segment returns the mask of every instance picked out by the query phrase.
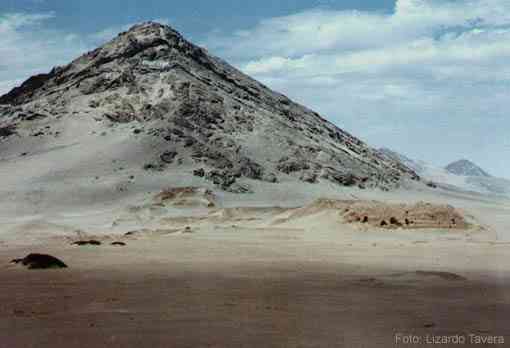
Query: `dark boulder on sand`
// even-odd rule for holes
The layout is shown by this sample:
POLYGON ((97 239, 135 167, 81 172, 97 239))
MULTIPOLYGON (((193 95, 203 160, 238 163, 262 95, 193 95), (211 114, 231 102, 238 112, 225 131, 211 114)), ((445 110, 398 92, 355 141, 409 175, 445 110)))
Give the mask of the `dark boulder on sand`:
POLYGON ((12 260, 12 264, 13 263, 21 264, 28 267, 28 269, 48 269, 63 268, 67 268, 67 265, 62 261, 55 257, 49 255, 32 253, 22 259, 16 259, 12 260))

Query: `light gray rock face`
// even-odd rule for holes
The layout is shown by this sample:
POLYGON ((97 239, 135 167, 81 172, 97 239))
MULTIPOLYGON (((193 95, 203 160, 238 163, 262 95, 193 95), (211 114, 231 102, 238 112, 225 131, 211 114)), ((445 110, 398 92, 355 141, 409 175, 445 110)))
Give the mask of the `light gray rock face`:
POLYGON ((488 173, 472 162, 468 160, 463 159, 452 163, 445 167, 447 171, 453 174, 458 175, 477 177, 487 177, 485 178, 492 177, 488 173))
POLYGON ((340 185, 393 188, 404 178, 419 179, 415 172, 400 162, 384 155, 324 119, 318 114, 271 90, 200 48, 187 41, 170 27, 150 22, 137 25, 98 49, 85 54, 66 66, 54 68, 51 72, 32 77, 20 86, 0 98, 0 141, 14 135, 26 136, 16 131, 21 122, 45 118, 48 122, 68 117, 92 117, 110 124, 133 124, 136 128, 131 136, 143 137, 157 145, 147 157, 161 161, 147 166, 164 171, 167 163, 190 165, 199 171, 202 177, 218 183, 221 188, 228 189, 240 177, 276 183, 283 179, 298 180, 310 183, 328 180, 340 185))

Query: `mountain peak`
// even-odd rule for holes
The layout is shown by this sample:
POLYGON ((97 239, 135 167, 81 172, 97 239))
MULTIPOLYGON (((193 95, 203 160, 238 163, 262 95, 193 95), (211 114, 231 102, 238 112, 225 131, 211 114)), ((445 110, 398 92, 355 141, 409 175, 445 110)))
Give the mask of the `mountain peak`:
POLYGON ((146 37, 161 38, 165 39, 171 36, 182 38, 182 35, 177 31, 168 25, 165 25, 158 22, 150 21, 134 24, 130 29, 118 35, 119 37, 127 35, 132 35, 138 37, 146 37))
POLYGON ((451 173, 457 175, 467 176, 482 177, 492 177, 488 173, 472 162, 466 159, 462 159, 449 164, 444 168, 451 173))
POLYGON ((165 25, 155 21, 148 21, 144 22, 138 23, 132 26, 128 31, 128 32, 140 30, 149 28, 150 29, 170 28, 171 30, 171 27, 167 25, 165 25))

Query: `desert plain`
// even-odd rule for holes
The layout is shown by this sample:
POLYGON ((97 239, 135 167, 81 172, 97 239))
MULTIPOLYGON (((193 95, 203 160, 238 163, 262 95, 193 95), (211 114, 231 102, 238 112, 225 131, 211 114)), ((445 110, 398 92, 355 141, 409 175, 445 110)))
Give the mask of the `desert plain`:
POLYGON ((0 347, 146 347, 426 347, 434 337, 462 335, 468 339, 464 346, 494 346, 488 343, 470 342, 470 335, 510 339, 507 319, 510 315, 509 266, 509 203, 505 199, 422 188, 389 192, 346 189, 289 184, 257 189, 261 194, 243 195, 219 193, 203 188, 168 190, 165 194, 151 194, 138 206, 129 206, 114 212, 106 205, 89 210, 69 207, 66 212, 22 219, 3 216, 1 246, 0 347), (452 205, 469 226, 460 228, 443 227, 409 228, 405 226, 382 226, 352 219, 353 211, 374 214, 396 214, 395 207, 408 208, 419 202, 427 202, 442 207, 452 205), (68 264, 67 269, 29 270, 8 261, 35 252, 51 254, 68 264), (78 240, 98 240, 102 245, 72 245, 78 240), (419 337, 420 342, 404 343, 404 334, 419 337), (374 211, 374 201, 386 203, 374 211), (114 241, 123 242, 125 246, 111 246, 114 241))

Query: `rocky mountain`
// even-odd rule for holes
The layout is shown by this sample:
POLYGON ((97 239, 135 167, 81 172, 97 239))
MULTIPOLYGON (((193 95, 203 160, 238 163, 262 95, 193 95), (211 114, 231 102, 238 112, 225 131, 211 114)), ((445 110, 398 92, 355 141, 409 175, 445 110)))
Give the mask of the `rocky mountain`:
POLYGON ((456 175, 460 175, 476 177, 492 177, 488 173, 472 162, 463 158, 462 160, 456 161, 446 166, 445 169, 449 172, 456 175))
POLYGON ((83 55, 67 65, 33 77, 0 98, 0 154, 4 160, 19 157, 26 162, 32 154, 65 149, 67 155, 59 155, 59 170, 49 168, 31 180, 40 180, 41 176, 66 179, 72 173, 102 177, 114 166, 116 174, 136 168, 163 177, 178 168, 230 192, 248 192, 249 185, 240 183, 244 178, 270 183, 291 180, 312 183, 328 181, 341 185, 390 188, 398 186, 402 179, 420 179, 414 171, 398 161, 383 155, 360 140, 327 121, 315 112, 270 89, 188 41, 171 27, 150 22, 134 26, 103 46, 83 55))

